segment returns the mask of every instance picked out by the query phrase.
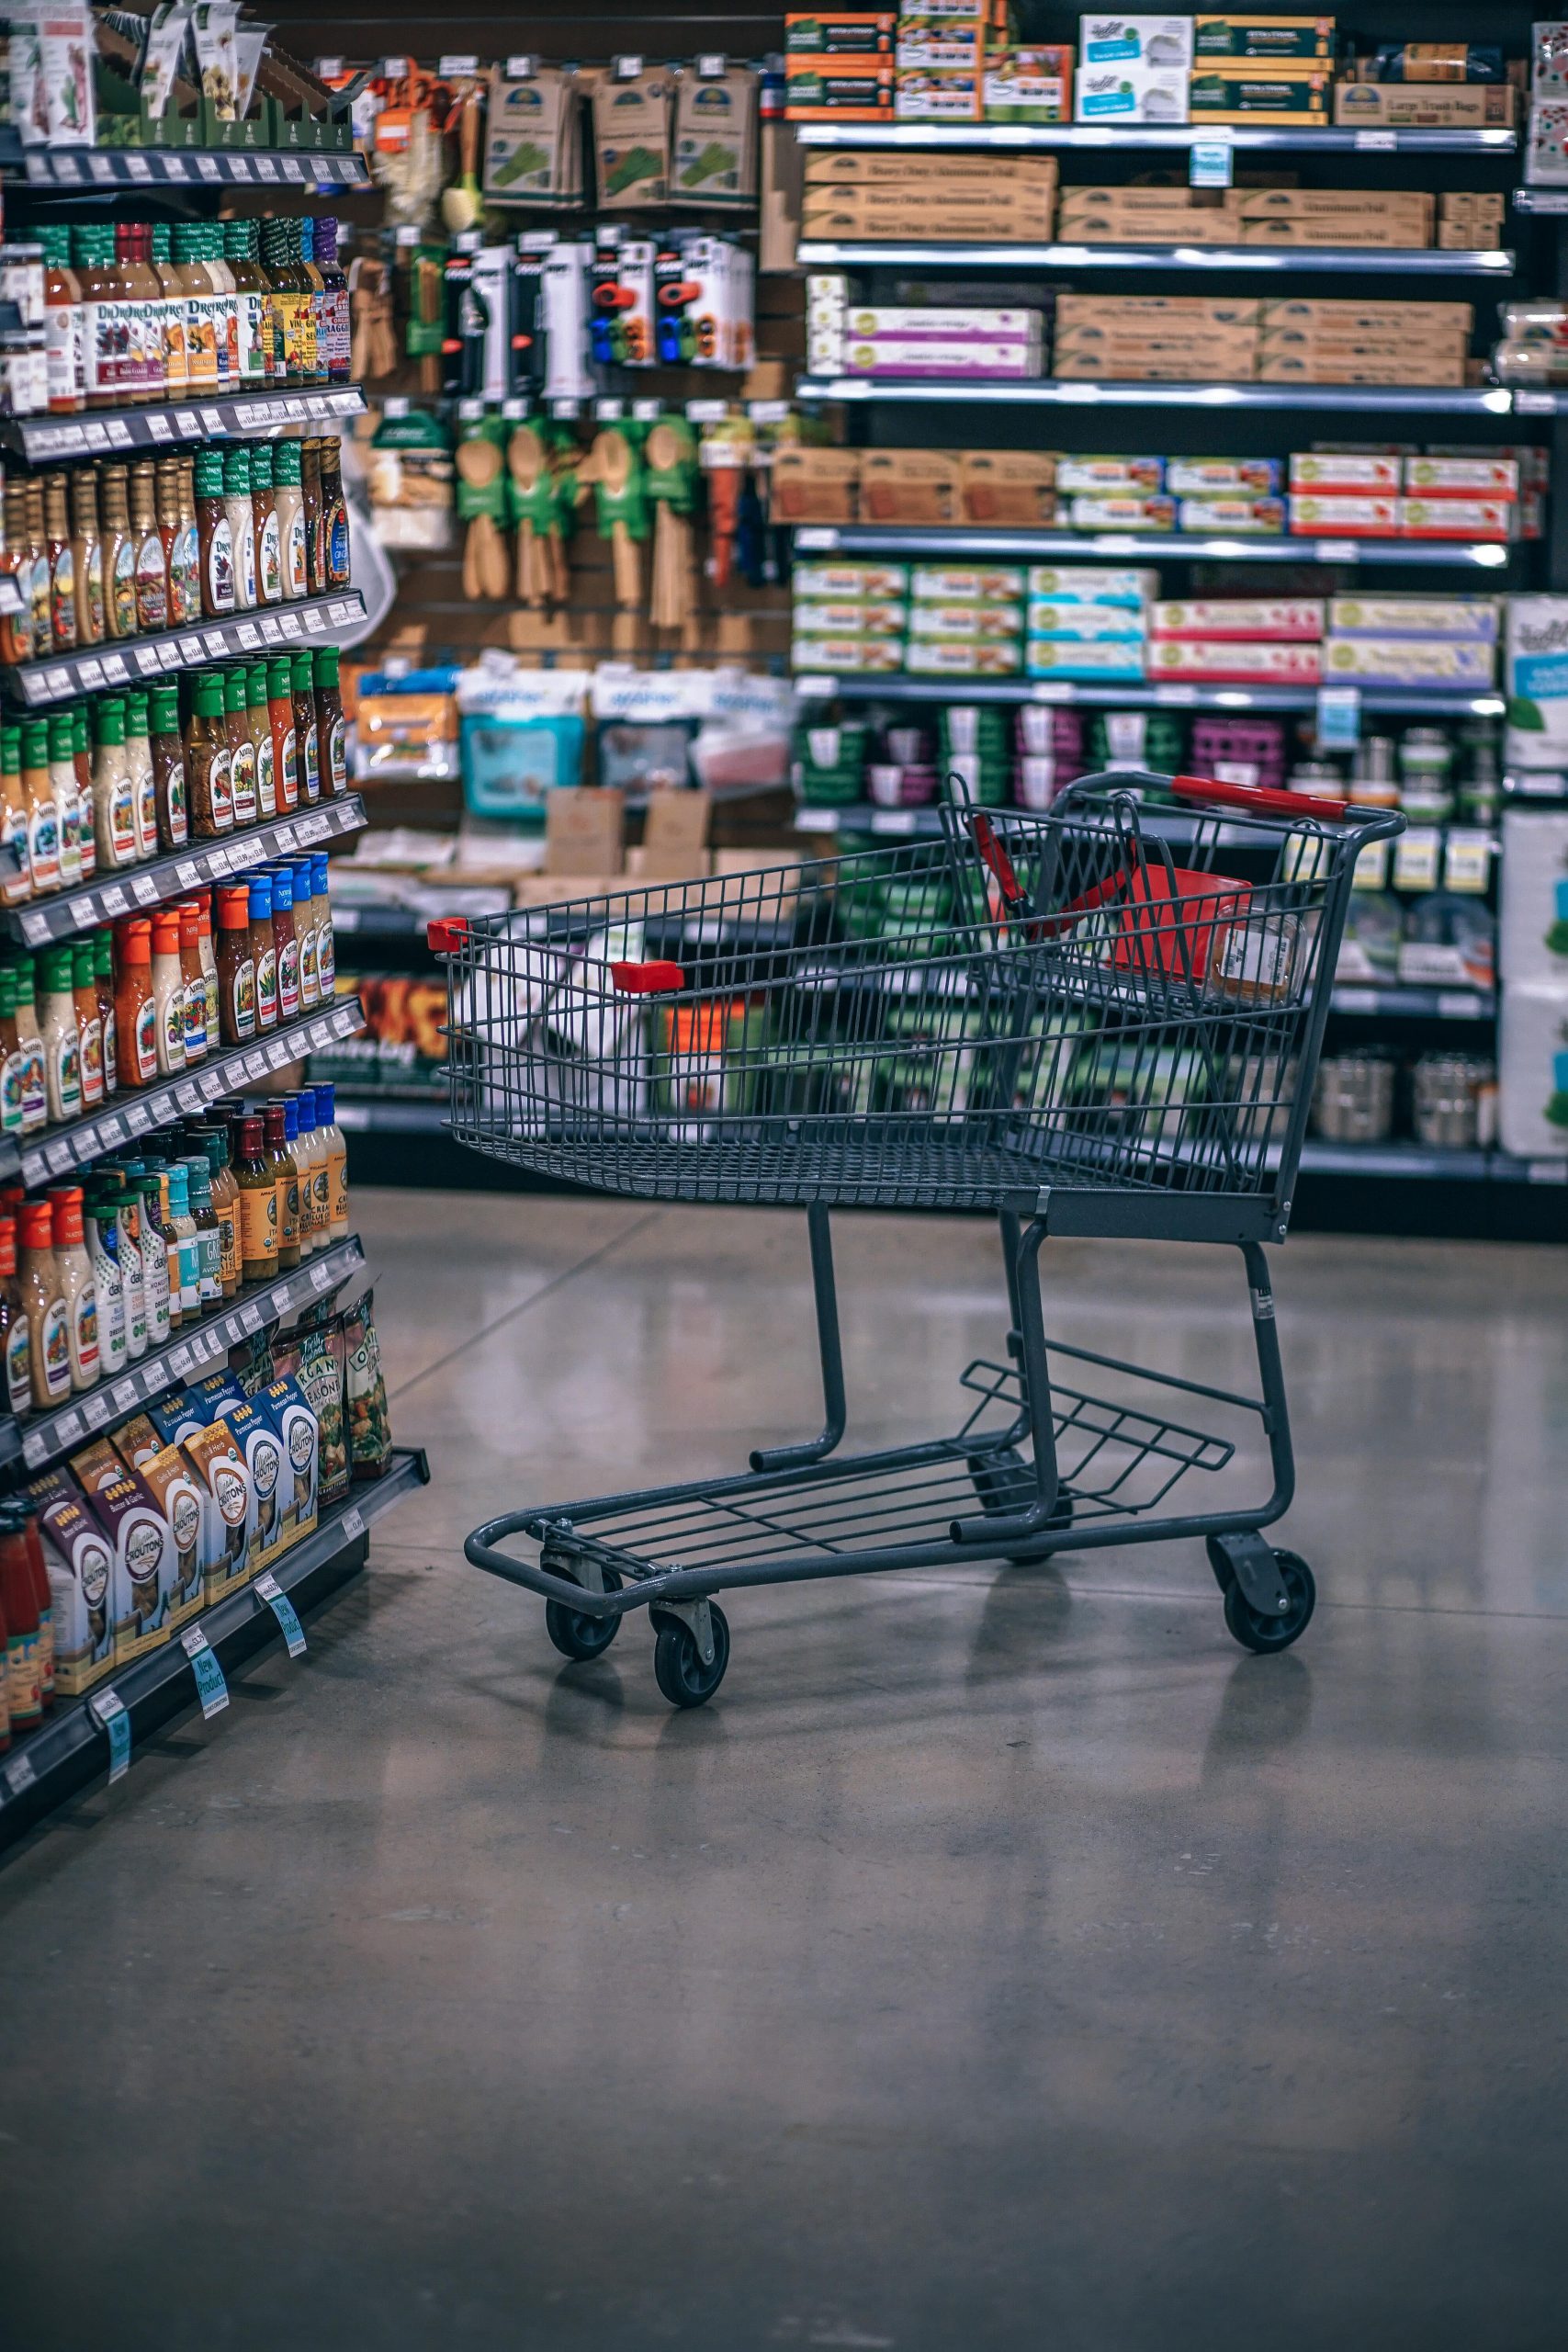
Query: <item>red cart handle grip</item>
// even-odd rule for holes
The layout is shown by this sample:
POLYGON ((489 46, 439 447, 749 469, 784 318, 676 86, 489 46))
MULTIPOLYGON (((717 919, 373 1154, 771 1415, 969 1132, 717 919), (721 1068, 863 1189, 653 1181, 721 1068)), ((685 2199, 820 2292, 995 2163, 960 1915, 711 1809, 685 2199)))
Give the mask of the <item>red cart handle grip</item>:
POLYGON ((1234 807, 1261 814, 1289 817, 1316 816, 1337 820, 1351 814, 1351 804, 1341 797, 1290 791, 1178 775, 1171 779, 1173 792, 1179 798, 1234 807))
POLYGON ((458 917, 430 921, 425 928, 429 951, 439 956, 458 953, 466 944, 470 930, 468 918, 458 917))
POLYGON ((611 977, 616 989, 622 993, 649 994, 678 991, 686 986, 683 968, 672 961, 655 960, 642 963, 618 962, 610 965, 611 977))

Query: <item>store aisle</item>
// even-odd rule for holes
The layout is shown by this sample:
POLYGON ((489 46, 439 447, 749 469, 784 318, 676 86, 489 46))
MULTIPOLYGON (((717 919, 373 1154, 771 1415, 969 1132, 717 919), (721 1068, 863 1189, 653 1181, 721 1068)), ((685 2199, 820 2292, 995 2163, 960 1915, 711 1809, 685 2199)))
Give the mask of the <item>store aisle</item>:
MULTIPOLYGON (((897 2347, 897 2352, 1183 2352, 1253 2340, 1300 2352, 1338 2341, 1526 2348, 1561 2341, 1557 2206, 1568 2150, 1562 2011, 1568 1611, 1562 1544, 1568 1440, 1568 1265, 1558 1252, 1300 1238, 1275 1261, 1303 1483, 1287 1533, 1319 1570, 1320 1613, 1297 1651, 1257 1661, 1233 1646, 1198 1547, 739 1595, 728 1680, 708 1710, 676 1716, 658 1695, 637 1620, 596 1667, 567 1668, 545 1641, 539 1604, 465 1567, 460 1536, 495 1509, 743 1462, 748 1447, 816 1426, 808 1289, 801 1221, 786 1215, 360 1192, 398 1440, 431 1447, 435 1481, 377 1531, 371 1573, 310 1624, 310 1660, 254 1668, 217 1724, 186 1723, 0 1870, 6 2096, 0 2109, 6 2309, 18 2341, 64 2351, 112 2329, 121 2352, 682 2347, 897 2347)), ((956 1371, 999 1339, 994 1237, 979 1221, 840 1220, 853 1435, 949 1425, 956 1371)), ((1240 1385, 1250 1343, 1239 1276, 1196 1251, 1049 1247, 1048 1303, 1060 1335, 1240 1385)))

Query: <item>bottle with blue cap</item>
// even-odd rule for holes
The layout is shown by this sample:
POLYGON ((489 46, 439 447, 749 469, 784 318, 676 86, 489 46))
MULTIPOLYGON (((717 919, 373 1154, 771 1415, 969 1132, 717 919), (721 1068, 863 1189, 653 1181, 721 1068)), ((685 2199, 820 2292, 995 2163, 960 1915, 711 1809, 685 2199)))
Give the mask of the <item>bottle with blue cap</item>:
POLYGON ((273 930, 276 959, 276 987, 280 1023, 289 1023, 298 1018, 300 1008, 299 978, 299 965, 296 921, 294 913, 293 875, 291 865, 282 862, 265 869, 273 890, 273 930))
POLYGON ((335 1085, 327 1083, 315 1086, 318 1132, 325 1142, 328 1159, 329 1181, 329 1212, 327 1230, 329 1240, 346 1239, 349 1229, 346 1146, 343 1131, 335 1120, 335 1085))
POLYGON ((294 1095, 297 1121, 296 1158, 300 1170, 300 1234, 302 1256, 309 1257, 325 1246, 327 1236, 329 1180, 325 1145, 318 1133, 314 1088, 306 1087, 294 1095))
POLYGON ((258 1033, 265 1033, 276 1029, 278 1018, 276 959, 272 923, 273 903, 270 879, 259 872, 250 879, 248 912, 251 951, 254 970, 254 985, 258 1033))

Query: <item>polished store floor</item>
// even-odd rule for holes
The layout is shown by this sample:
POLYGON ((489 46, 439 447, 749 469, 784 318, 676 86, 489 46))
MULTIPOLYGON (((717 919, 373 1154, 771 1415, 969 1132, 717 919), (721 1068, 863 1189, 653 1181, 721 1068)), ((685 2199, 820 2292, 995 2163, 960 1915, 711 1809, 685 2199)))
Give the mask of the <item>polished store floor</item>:
MULTIPOLYGON (((1568 2092, 1568 1256, 1551 1250, 1297 1238, 1274 1261, 1302 1480, 1285 1535, 1318 1571, 1318 1615, 1288 1656, 1257 1659, 1234 1645, 1198 1544, 736 1593, 728 1678, 708 1708, 677 1714, 658 1693, 640 1617, 597 1664, 568 1667, 546 1641, 539 1602, 465 1566, 461 1537, 492 1511, 744 1464, 750 1447, 810 1434, 818 1419, 803 1223, 786 1214, 363 1192, 397 1438, 430 1447, 435 1482, 380 1524, 368 1573, 310 1621, 309 1658, 253 1665, 222 1718, 181 1724, 0 1870, 0 2257, 7 2338, 39 2352, 1528 2352, 1562 2346, 1568 2092)), ((953 1427, 957 1374, 1001 1335, 995 1232, 983 1221, 839 1220, 852 1439, 876 1443, 953 1427)), ((1232 1388, 1247 1384, 1251 1334, 1237 1263, 1200 1250, 1046 1245, 1047 1321, 1059 1337, 1232 1388)), ((1225 1479, 1258 1486, 1257 1442, 1247 1432, 1225 1479)))

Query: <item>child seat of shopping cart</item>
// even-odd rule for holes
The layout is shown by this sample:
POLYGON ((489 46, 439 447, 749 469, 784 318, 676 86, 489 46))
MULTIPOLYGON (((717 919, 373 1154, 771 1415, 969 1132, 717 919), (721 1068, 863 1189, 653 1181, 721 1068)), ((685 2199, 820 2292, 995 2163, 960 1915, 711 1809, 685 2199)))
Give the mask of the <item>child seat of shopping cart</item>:
POLYGON ((1079 780, 1043 814, 944 806, 938 838, 431 928, 448 973, 450 1125, 459 1141, 508 1165, 634 1199, 802 1206, 807 1216, 825 1411, 819 1436, 757 1449, 736 1475, 515 1510, 478 1528, 464 1547, 477 1566, 544 1596, 548 1638, 571 1660, 601 1657, 635 1608, 650 1612, 659 1688, 678 1707, 705 1702, 724 1678, 731 1637, 716 1595, 733 1588, 991 1559, 1027 1563, 1128 1542, 1202 1537, 1233 1637, 1256 1653, 1284 1650, 1310 1621, 1315 1585, 1304 1560, 1264 1539, 1293 1498, 1293 1454, 1265 1243, 1283 1241, 1356 858, 1367 842, 1403 830, 1397 813, 1209 780, 1120 772, 1079 780), (840 1454, 848 1418, 829 1216, 835 1206, 990 1211, 999 1222, 1009 1326, 998 1357, 968 1364, 951 1433, 869 1453, 840 1454), (1260 1393, 1244 1395, 1046 1338, 1039 1258, 1047 1237, 1193 1241, 1237 1249, 1248 1288, 1260 1393), (1229 1481, 1184 1513, 1165 1507, 1179 1481, 1225 1474, 1238 1449, 1215 1419, 1266 1441, 1272 1482, 1264 1500, 1232 1498, 1229 1481))

